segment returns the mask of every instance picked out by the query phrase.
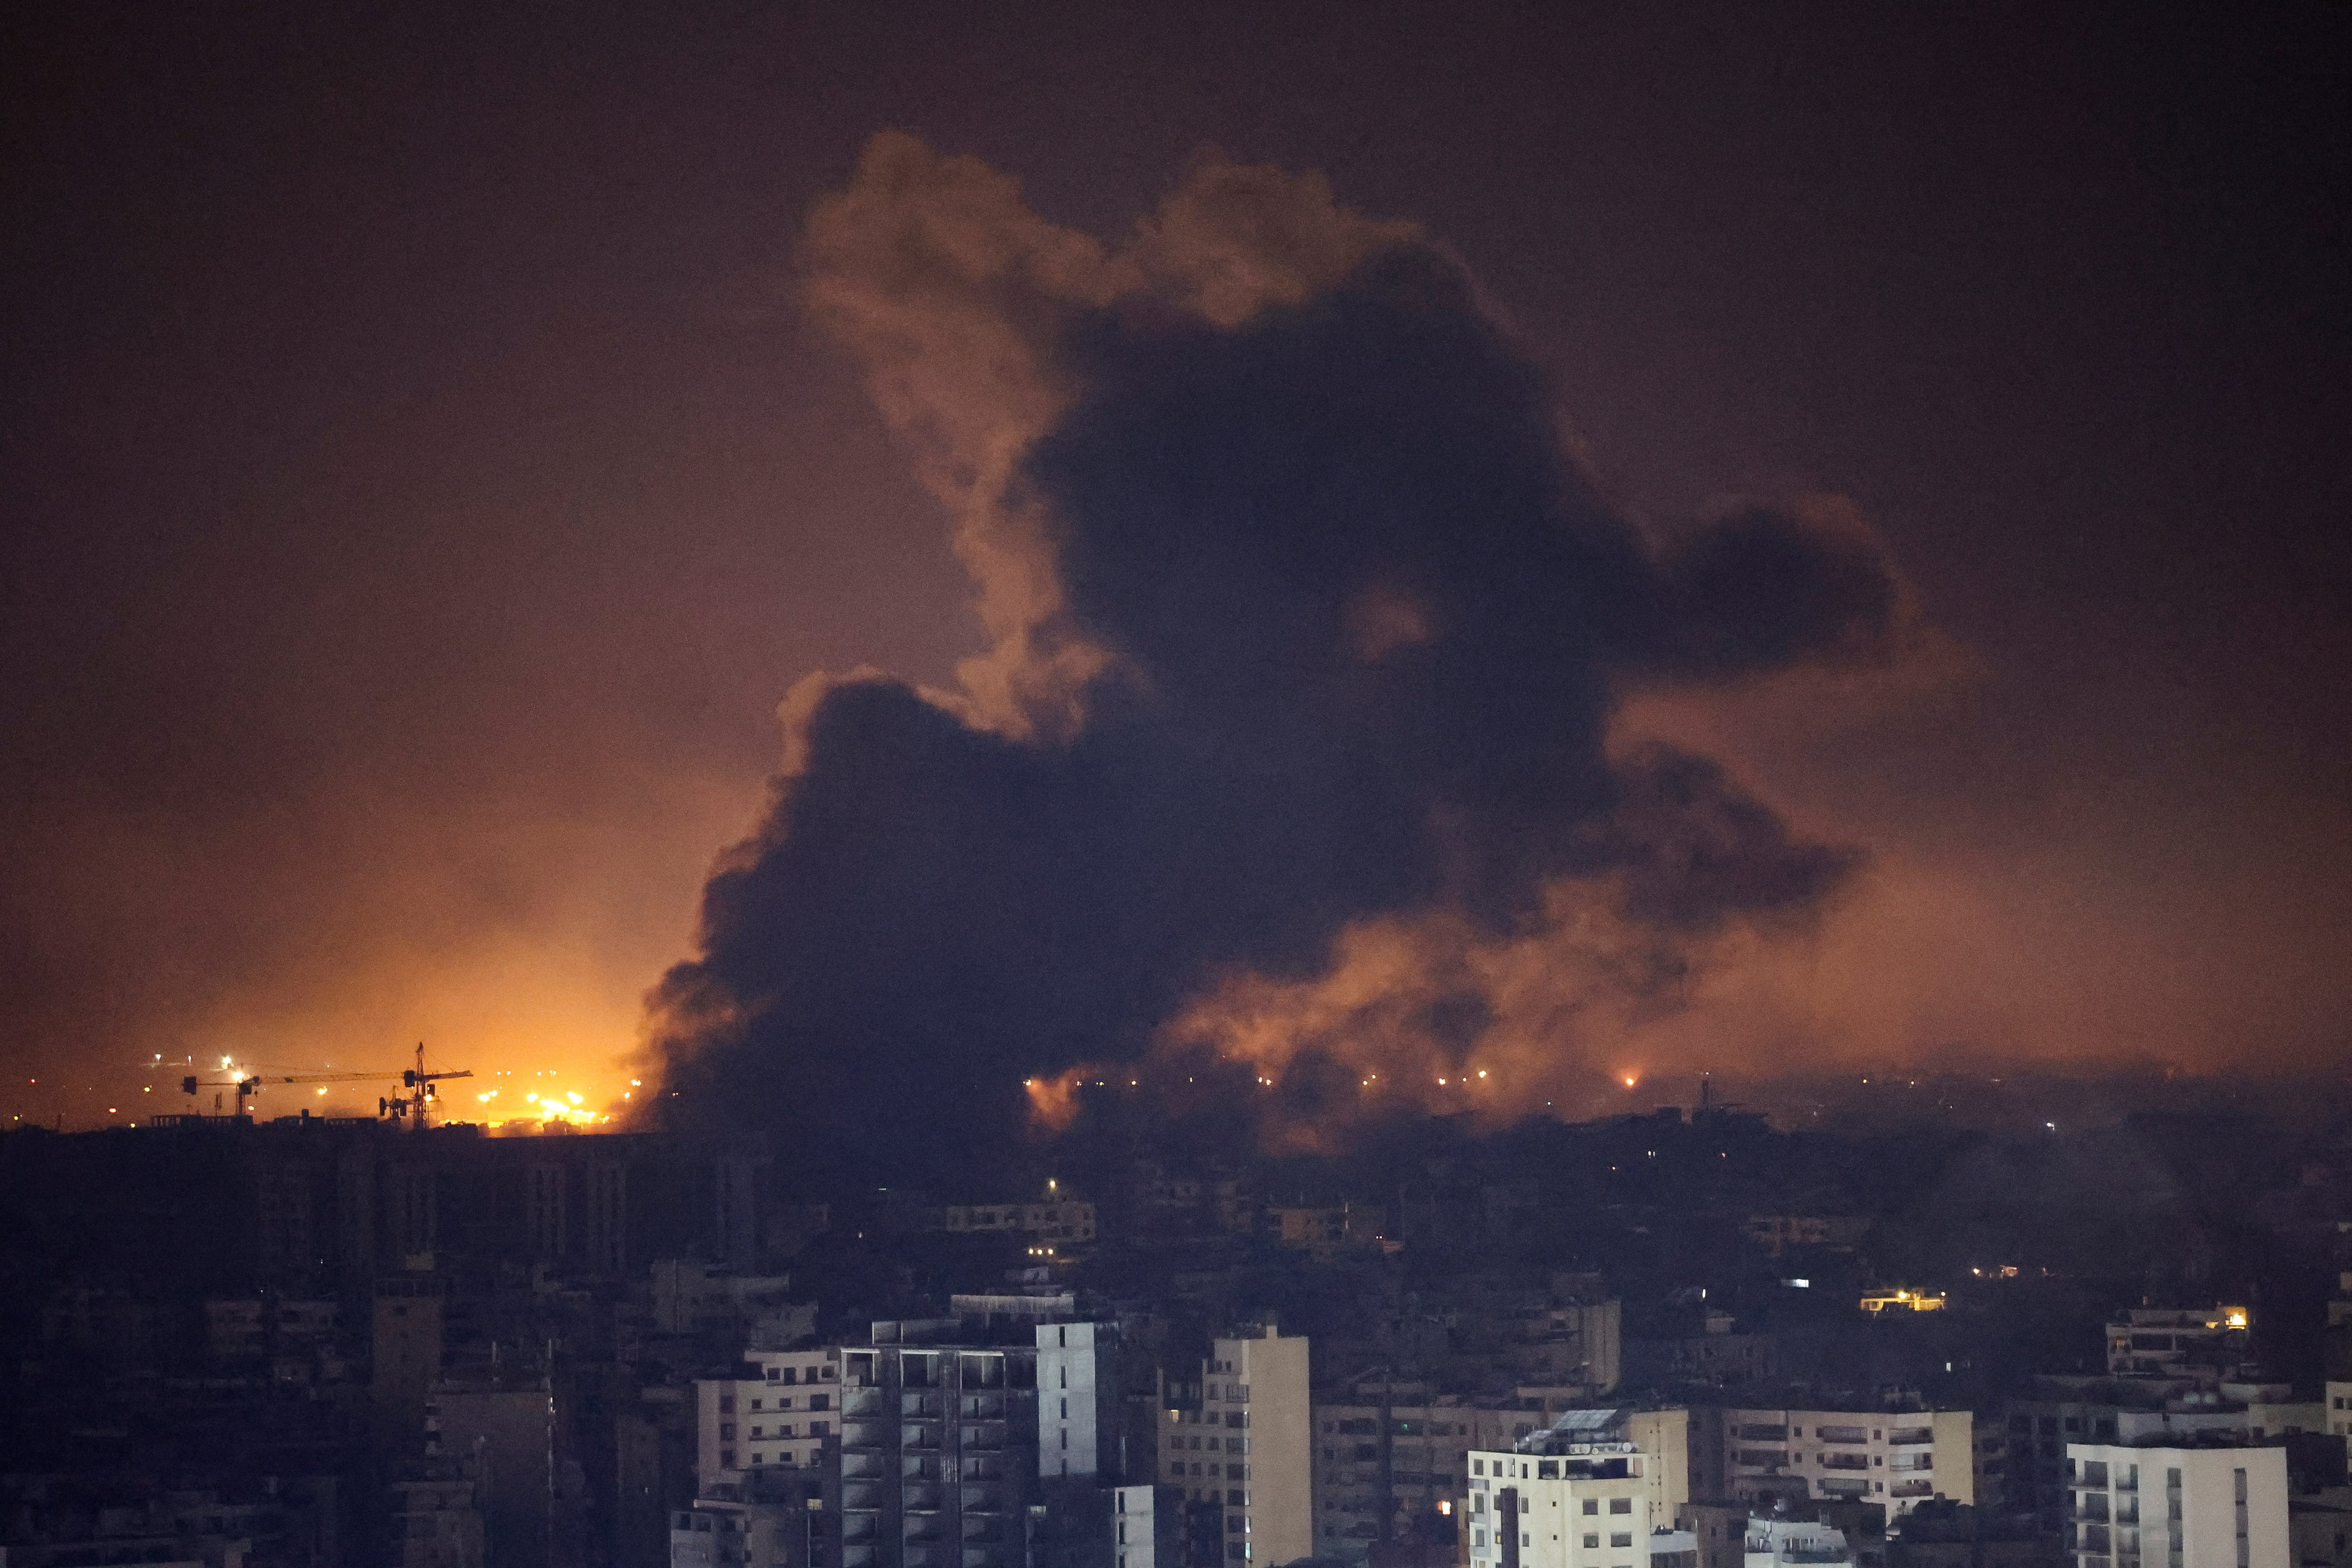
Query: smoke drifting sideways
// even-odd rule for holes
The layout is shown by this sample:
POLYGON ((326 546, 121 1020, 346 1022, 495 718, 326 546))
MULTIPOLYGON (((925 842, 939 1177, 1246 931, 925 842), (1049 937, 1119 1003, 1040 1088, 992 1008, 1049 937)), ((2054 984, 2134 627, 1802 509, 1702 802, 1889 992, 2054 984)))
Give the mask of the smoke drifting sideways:
POLYGON ((1707 759, 1662 747, 1612 755, 1609 716, 1628 689, 1737 680, 1803 664, 1872 664, 1897 657, 1916 620, 1899 575, 1845 508, 1755 506, 1675 531, 1643 525, 1609 503, 1580 466, 1538 375, 1484 309, 1462 269, 1412 227, 1347 213, 1321 180, 1204 158, 1118 248, 1037 217, 1007 176, 892 132, 871 142, 850 186, 814 212, 805 245, 810 307, 866 364, 877 403, 950 514, 990 643, 943 691, 867 672, 810 679, 786 701, 787 760, 766 818, 707 886, 698 957, 673 968, 650 997, 648 1032, 672 1121, 716 1134, 768 1135, 796 1163, 856 1180, 955 1180, 1002 1155, 1087 1072, 1258 1088, 1227 1109, 1276 1142, 1328 1142, 1392 1085, 1419 1103, 1523 1113, 1529 1091, 1608 1074, 1611 1031, 1672 999, 1717 941, 1801 928, 1854 866, 1852 851, 1802 840, 1707 759))

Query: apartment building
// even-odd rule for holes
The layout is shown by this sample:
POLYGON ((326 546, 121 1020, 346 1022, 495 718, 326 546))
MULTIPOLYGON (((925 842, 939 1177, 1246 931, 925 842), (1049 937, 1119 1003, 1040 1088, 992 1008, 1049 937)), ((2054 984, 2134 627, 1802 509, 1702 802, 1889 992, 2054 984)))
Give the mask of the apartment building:
POLYGON ((2132 1562, 2148 1568, 2292 1568, 2285 1448, 2210 1437, 2187 1444, 2074 1444, 2067 1446, 2072 1497, 2067 1540, 2076 1568, 2116 1568, 2132 1562))
POLYGON ((2011 1511, 2038 1511, 2053 1526, 2068 1509, 2071 1483, 2065 1455, 2071 1445, 2084 1443, 2131 1446, 2232 1437, 2263 1440, 2294 1432, 2340 1432, 2339 1423, 2352 1421, 2352 1414, 2333 1408, 2337 1394, 2352 1394, 2352 1385, 2336 1385, 2328 1400, 2315 1404, 2285 1400, 2284 1387, 2246 1386, 2240 1391, 2279 1397, 2226 1401, 2217 1394, 2169 1392, 2169 1385, 2137 1380, 2118 1380, 2069 1388, 2047 1382, 2036 1394, 2006 1401, 2002 1413, 2006 1432, 2002 1505, 2011 1511))
POLYGON ((1653 1519, 1648 1457, 1633 1442, 1573 1428, 1537 1435, 1514 1450, 1473 1451, 1461 1513, 1469 1568, 1646 1568, 1654 1527, 1671 1522, 1653 1519))
POLYGON ((826 1438, 836 1436, 842 1415, 842 1348, 828 1347, 789 1352, 752 1352, 746 1354, 744 1378, 697 1381, 697 1495, 707 1498, 741 1488, 751 1475, 772 1469, 808 1471, 818 1466, 826 1438))
POLYGON ((1451 1514, 1469 1472, 1467 1459, 1473 1450, 1505 1450, 1546 1430, 1599 1429, 1635 1443, 1654 1461, 1645 1468, 1652 1489, 1652 1518, 1666 1521, 1689 1496, 1687 1410, 1528 1409, 1528 1399, 1476 1402, 1455 1395, 1432 1396, 1423 1384, 1365 1384, 1353 1390, 1350 1400, 1317 1405, 1318 1556, 1361 1559, 1383 1541, 1451 1534, 1451 1514))
POLYGON ((1968 1411, 1842 1411, 1739 1408, 1724 1412, 1724 1483, 1731 1499, 1745 1501, 1812 1497, 1881 1502, 1894 1519, 1931 1497, 1973 1504, 1975 1460, 1973 1415, 1968 1411))
POLYGON ((2186 1386, 2211 1389, 2236 1373, 2246 1353, 2251 1326, 2251 1310, 2242 1305, 2219 1304, 2199 1309, 2134 1308, 2106 1326, 2106 1360, 2109 1377, 2166 1380, 2186 1386))
POLYGON ((1309 1341, 1282 1334, 1270 1321, 1255 1331, 1216 1340, 1202 1370, 1199 1408, 1169 1408, 1159 1430, 1158 1478, 1195 1505, 1217 1505, 1222 1516, 1223 1556, 1228 1563, 1286 1563, 1316 1553, 1313 1409, 1309 1390, 1309 1341))

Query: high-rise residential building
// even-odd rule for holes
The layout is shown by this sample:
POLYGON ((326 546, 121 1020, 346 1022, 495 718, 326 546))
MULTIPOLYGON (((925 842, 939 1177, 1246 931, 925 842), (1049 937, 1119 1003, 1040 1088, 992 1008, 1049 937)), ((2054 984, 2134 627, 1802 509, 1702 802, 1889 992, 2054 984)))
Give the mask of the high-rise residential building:
POLYGON ((1217 1341, 1202 1368, 1199 1407, 1169 1409, 1160 1426, 1156 1473, 1169 1487, 1181 1487, 1185 1501, 1222 1514, 1223 1557, 1230 1563, 1285 1563, 1315 1554, 1314 1432, 1307 1338, 1284 1335, 1270 1322, 1217 1341))
MULTIPOLYGON (((1021 1568, 1037 1552, 1076 1568, 1117 1568, 1121 1455, 1118 1329, 1109 1323, 1037 1321, 1039 1301, 1012 1297, 957 1299, 972 1309, 941 1320, 876 1323, 868 1343, 748 1353, 740 1377, 697 1383, 697 1505, 672 1519, 673 1559, 752 1552, 810 1568, 1021 1568)), ((1150 1512, 1150 1496, 1126 1503, 1131 1537, 1150 1512)), ((1151 1553, 1130 1548, 1130 1568, 1155 1568, 1151 1553)), ((1041 1303, 1066 1308, 1066 1296, 1041 1303)))
POLYGON ((2167 1445, 2069 1444, 2067 1453, 2073 1498, 2068 1525, 2069 1543, 2077 1568, 2108 1568, 2133 1560, 2147 1568, 2291 1568, 2286 1452, 2284 1447, 2210 1437, 2167 1445))

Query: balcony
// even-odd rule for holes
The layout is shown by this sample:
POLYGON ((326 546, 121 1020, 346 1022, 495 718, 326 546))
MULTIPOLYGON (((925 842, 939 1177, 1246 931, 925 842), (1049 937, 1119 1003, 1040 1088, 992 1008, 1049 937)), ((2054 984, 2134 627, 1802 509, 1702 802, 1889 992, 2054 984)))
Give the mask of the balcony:
POLYGON ((1008 1439, 1008 1428, 1005 1423, 993 1421, 968 1423, 962 1426, 961 1436, 962 1447, 967 1450, 979 1449, 997 1449, 1004 1447, 1008 1439))
POLYGON ((2107 1495, 2103 1491, 2084 1491, 2076 1493, 2076 1502, 2070 1518, 2079 1521, 2094 1521, 2104 1524, 2109 1520, 2109 1508, 2107 1495))

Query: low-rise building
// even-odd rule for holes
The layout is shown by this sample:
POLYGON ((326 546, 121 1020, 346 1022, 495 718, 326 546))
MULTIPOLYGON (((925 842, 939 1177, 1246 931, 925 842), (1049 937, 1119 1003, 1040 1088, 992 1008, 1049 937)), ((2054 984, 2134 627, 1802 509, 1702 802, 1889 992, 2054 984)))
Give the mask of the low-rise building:
POLYGON ((1744 1568, 1777 1568, 1791 1564, 1825 1565, 1853 1564, 1854 1559, 1843 1532, 1824 1523, 1769 1518, 1750 1518, 1744 1542, 1744 1568))

